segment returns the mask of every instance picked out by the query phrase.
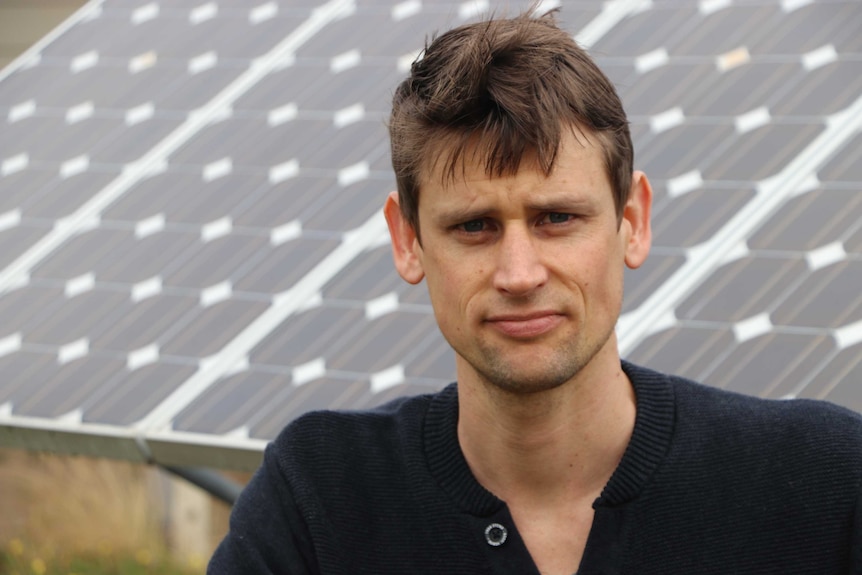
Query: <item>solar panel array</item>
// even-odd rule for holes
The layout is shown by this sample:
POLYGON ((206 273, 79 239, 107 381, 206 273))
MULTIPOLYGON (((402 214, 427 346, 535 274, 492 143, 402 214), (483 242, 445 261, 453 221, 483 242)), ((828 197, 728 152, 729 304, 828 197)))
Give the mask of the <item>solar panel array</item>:
MULTIPOLYGON (((0 443, 36 448, 80 452, 176 465, 255 467, 263 447, 290 419, 313 408, 364 408, 400 395, 437 390, 454 378, 453 355, 437 330, 425 288, 405 285, 394 272, 380 206, 393 185, 385 126, 392 91, 430 35, 493 10, 517 12, 527 3, 332 0, 328 2, 157 1, 93 1, 0 76, 0 443)), ((771 397, 820 396, 862 411, 862 3, 855 1, 566 1, 559 17, 616 83, 631 118, 637 165, 653 182, 655 246, 646 267, 626 275, 627 294, 618 330, 624 357, 725 388, 771 397)))

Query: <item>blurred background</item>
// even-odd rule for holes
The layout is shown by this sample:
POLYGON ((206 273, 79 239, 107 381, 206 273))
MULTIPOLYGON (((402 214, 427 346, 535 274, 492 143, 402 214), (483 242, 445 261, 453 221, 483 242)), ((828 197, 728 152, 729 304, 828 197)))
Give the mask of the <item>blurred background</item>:
MULTIPOLYGON (((315 408, 367 408, 397 396, 435 391, 454 379, 453 355, 437 330, 424 287, 407 286, 394 272, 380 206, 393 184, 385 125, 391 94, 430 35, 490 13, 517 13, 529 3, 520 1, 266 0, 95 0, 88 2, 0 2, 0 414, 0 573, 199 573, 225 529, 230 500, 256 467, 265 444, 295 416, 315 408)), ((629 114, 637 168, 647 171, 654 188, 654 247, 647 265, 626 275, 626 300, 617 329, 624 358, 722 388, 779 400, 797 397, 826 399, 862 412, 862 2, 858 0, 579 0, 541 2, 540 10, 560 7, 559 19, 616 84, 629 114)))
MULTIPOLYGON (((197 487, 145 465, 113 460, 0 447, 0 574, 76 574, 203 573, 208 555, 226 531, 229 506, 197 487), (192 504, 171 503, 171 494, 192 504)), ((1 0, 0 5, 0 69, 4 68, 85 4, 84 0, 1 0)), ((232 476, 240 483, 247 481, 248 473, 236 473, 232 476)))
POLYGON ((3 0, 0 4, 0 67, 5 67, 21 54, 64 20, 84 4, 84 0, 3 0))

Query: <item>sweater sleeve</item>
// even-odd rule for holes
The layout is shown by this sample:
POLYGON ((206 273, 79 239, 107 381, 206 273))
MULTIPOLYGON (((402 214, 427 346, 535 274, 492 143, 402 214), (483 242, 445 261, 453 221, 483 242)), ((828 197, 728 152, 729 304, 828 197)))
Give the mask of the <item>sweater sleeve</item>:
POLYGON ((849 575, 862 575, 862 487, 857 497, 855 513, 854 517, 850 552, 851 555, 849 575))
POLYGON ((296 506, 288 484, 280 468, 275 446, 271 444, 266 449, 263 463, 239 497, 231 513, 229 531, 216 550, 208 565, 207 575, 314 575, 319 572, 315 565, 314 553, 307 528, 296 506))

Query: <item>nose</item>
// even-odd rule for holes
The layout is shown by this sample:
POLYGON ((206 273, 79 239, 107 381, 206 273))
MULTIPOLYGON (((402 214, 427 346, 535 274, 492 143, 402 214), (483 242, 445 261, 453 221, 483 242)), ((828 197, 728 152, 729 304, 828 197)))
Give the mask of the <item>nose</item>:
POLYGON ((526 296, 545 284, 548 279, 548 270, 542 261, 540 249, 537 239, 532 236, 527 229, 515 227, 508 227, 499 241, 496 257, 496 267, 494 275, 494 285, 497 290, 512 296, 526 296))

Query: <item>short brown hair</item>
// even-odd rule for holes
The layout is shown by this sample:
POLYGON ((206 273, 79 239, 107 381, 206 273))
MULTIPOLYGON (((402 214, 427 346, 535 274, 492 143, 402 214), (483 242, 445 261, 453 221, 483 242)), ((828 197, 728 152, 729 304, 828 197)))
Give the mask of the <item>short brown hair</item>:
POLYGON ((595 133, 602 144, 607 173, 612 186, 618 221, 628 197, 632 178, 633 152, 626 114, 613 85, 571 35, 558 27, 552 12, 538 17, 531 11, 511 19, 493 19, 452 29, 427 44, 422 57, 412 64, 410 74, 395 90, 389 126, 392 158, 402 212, 418 234, 419 177, 443 159, 444 174, 452 178, 467 149, 477 151, 490 177, 516 173, 525 153, 532 153, 546 176, 552 172, 564 128, 595 133))

